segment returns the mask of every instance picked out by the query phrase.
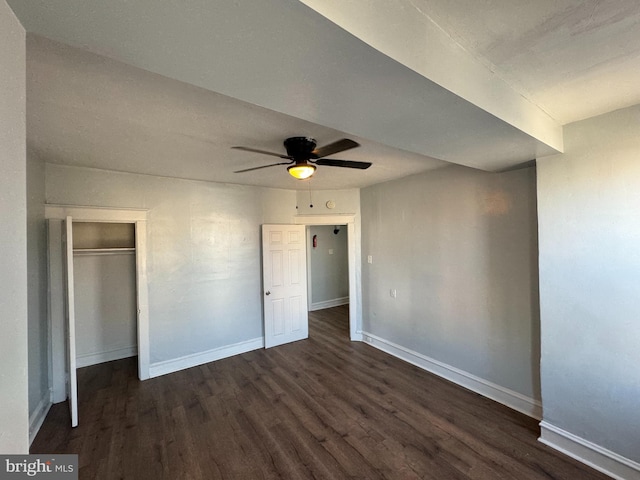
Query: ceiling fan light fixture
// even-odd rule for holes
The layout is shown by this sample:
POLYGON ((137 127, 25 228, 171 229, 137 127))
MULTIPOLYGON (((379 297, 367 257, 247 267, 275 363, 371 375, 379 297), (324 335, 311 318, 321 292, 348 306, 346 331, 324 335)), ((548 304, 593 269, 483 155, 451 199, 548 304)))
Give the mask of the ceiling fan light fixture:
POLYGON ((237 170, 233 173, 242 173, 282 165, 289 165, 287 169, 290 175, 297 179, 302 180, 310 178, 316 172, 316 165, 357 169, 366 169, 371 166, 371 162, 364 162, 323 158, 361 146, 357 142, 345 138, 316 149, 316 141, 309 137, 289 137, 284 142, 286 154, 276 153, 250 147, 238 146, 232 146, 233 149, 277 157, 286 161, 237 170))
POLYGON ((306 179, 310 177, 315 173, 316 167, 315 165, 307 164, 296 164, 288 167, 287 169, 290 175, 297 179, 302 180, 306 179))

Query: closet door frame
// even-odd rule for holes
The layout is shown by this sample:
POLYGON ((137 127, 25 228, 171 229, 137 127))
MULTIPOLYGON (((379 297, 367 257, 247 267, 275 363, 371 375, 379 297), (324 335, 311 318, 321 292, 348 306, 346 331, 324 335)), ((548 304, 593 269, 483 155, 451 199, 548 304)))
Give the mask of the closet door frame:
POLYGON ((45 216, 49 221, 49 301, 50 305, 49 312, 50 364, 52 365, 51 378, 52 399, 54 403, 64 401, 67 397, 65 377, 68 372, 60 371, 59 357, 66 355, 64 343, 60 344, 60 332, 64 332, 64 313, 55 307, 60 303, 57 297, 60 293, 57 283, 62 281, 59 277, 59 265, 62 261, 62 240, 57 233, 62 229, 58 227, 66 217, 71 216, 75 222, 133 223, 135 227, 137 319, 138 365, 138 376, 140 380, 150 379, 149 316, 147 267, 147 236, 146 232, 147 210, 137 209, 121 209, 45 204, 45 216))

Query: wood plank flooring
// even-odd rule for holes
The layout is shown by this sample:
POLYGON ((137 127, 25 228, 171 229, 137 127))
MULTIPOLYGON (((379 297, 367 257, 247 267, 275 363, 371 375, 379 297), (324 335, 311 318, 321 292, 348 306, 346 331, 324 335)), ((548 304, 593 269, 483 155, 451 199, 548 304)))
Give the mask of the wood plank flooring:
POLYGON ((53 407, 32 446, 31 453, 78 453, 81 479, 351 479, 515 479, 600 480, 609 478, 537 442, 539 431, 536 421, 365 345, 348 341, 348 309, 344 306, 310 313, 310 339, 267 350, 259 350, 143 382, 136 380, 136 359, 127 359, 79 369, 80 427, 71 429, 66 402, 53 407))

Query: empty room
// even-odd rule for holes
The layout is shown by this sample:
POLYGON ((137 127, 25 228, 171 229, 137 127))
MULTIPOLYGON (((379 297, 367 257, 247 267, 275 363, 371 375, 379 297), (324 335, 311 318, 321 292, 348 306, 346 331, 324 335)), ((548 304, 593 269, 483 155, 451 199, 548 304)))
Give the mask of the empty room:
POLYGON ((0 477, 23 461, 70 459, 76 478, 140 478, 640 479, 640 254, 640 3, 633 1, 422 0, 323 2, 315 0, 197 1, 0 0, 0 202, 3 220, 0 279, 0 477))

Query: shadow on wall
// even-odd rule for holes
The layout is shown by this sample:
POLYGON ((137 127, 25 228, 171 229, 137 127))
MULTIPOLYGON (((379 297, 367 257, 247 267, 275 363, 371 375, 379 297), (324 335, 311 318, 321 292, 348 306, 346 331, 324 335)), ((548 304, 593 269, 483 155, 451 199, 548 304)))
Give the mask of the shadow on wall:
POLYGON ((492 327, 500 331, 499 337, 506 341, 504 345, 488 344, 489 348, 505 349, 512 358, 524 352, 530 356, 530 369, 515 373, 512 367, 492 358, 490 369, 504 375, 523 374, 531 377, 531 398, 541 399, 540 372, 540 323, 536 181, 535 168, 528 168, 526 176, 517 170, 494 175, 489 189, 479 191, 479 204, 482 209, 486 239, 488 277, 503 280, 499 282, 492 282, 488 290, 488 306, 490 317, 497 323, 492 327), (514 221, 513 214, 530 228, 521 228, 514 221), (530 323, 525 324, 513 319, 530 318, 530 323), (521 332, 528 327, 530 332, 521 332))

